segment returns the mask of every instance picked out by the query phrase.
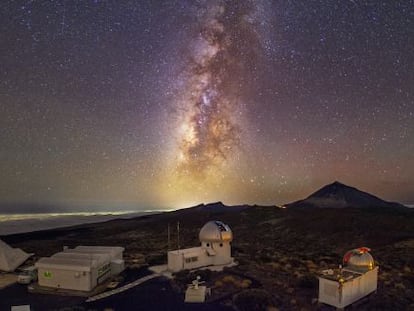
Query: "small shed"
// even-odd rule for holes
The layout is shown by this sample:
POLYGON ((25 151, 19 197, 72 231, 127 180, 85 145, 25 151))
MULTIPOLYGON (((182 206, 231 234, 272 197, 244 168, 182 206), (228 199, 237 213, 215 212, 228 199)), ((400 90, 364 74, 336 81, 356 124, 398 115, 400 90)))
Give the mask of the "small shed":
POLYGON ((369 253, 370 249, 365 247, 361 247, 347 252, 343 259, 343 268, 341 264, 340 269, 334 269, 324 270, 319 277, 319 302, 334 306, 340 309, 342 309, 377 290, 378 266, 376 266, 372 255, 369 253))
POLYGON ((200 275, 199 277, 198 275, 196 279, 192 281, 192 284, 189 284, 185 293, 185 300, 183 300, 187 303, 204 303, 206 299, 206 295, 211 293, 210 292, 210 288, 208 288, 204 285, 200 285, 204 283, 202 280, 200 283, 200 275))

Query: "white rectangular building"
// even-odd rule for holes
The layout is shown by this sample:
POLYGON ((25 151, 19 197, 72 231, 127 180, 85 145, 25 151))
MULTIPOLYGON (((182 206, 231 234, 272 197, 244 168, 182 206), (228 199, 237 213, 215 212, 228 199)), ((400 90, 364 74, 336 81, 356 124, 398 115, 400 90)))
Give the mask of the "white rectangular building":
POLYGON ((333 270, 331 269, 323 271, 319 278, 319 302, 331 305, 336 307, 342 309, 377 290, 378 272, 378 266, 376 266, 373 257, 369 254, 370 249, 365 247, 362 247, 348 251, 343 258, 343 264, 346 267, 342 269, 342 266, 338 269, 333 270))
POLYGON ((322 276, 319 277, 319 302, 334 306, 338 308, 344 308, 373 292, 377 290, 377 283, 378 267, 376 267, 366 273, 360 273, 344 269, 342 273, 342 279, 338 280, 336 277, 322 276))
POLYGON ((42 258, 35 264, 38 269, 38 279, 39 285, 47 287, 68 289, 72 290, 89 291, 93 289, 98 283, 98 267, 95 260, 76 259, 72 259, 54 257, 42 258))
POLYGON ((211 261, 208 256, 206 250, 200 247, 195 247, 191 248, 171 251, 168 252, 168 270, 175 272, 180 271, 186 269, 191 270, 202 266, 206 266, 211 265, 211 261))
POLYGON ((122 256, 124 248, 120 247, 109 247, 79 246, 73 249, 67 249, 50 257, 40 259, 35 265, 38 269, 38 281, 40 286, 73 290, 90 291, 99 284, 103 282, 111 276, 122 271, 124 266, 122 256), (115 265, 113 270, 113 264, 115 265))

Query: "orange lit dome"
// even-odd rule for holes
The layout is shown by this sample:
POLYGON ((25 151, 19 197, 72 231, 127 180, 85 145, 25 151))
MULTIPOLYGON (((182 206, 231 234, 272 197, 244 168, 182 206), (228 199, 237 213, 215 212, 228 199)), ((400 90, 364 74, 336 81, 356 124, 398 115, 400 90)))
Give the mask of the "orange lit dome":
POLYGON ((221 242, 228 241, 228 242, 232 241, 233 237, 232 231, 231 230, 229 226, 220 221, 210 221, 205 224, 200 231, 199 236, 200 241, 205 242, 221 242))
POLYGON ((355 249, 351 250, 346 253, 343 259, 343 263, 349 268, 360 270, 371 270, 375 267, 375 263, 373 258, 371 254, 369 253, 370 249, 365 247, 355 249))

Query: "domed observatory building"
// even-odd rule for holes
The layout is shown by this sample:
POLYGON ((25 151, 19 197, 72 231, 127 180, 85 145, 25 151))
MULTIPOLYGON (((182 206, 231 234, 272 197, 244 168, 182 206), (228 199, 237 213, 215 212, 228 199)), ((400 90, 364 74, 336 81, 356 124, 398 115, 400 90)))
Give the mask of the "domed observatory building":
POLYGON ((322 273, 319 277, 319 302, 331 305, 341 309, 351 304, 377 290, 378 266, 376 266, 372 255, 369 253, 370 249, 365 247, 361 247, 348 251, 343 258, 343 266, 335 270, 330 269, 322 271, 322 273))
POLYGON ((207 266, 218 266, 232 264, 234 259, 231 256, 231 242, 233 238, 232 232, 229 226, 220 221, 209 221, 200 229, 199 237, 202 246, 185 249, 181 249, 168 252, 168 271, 177 272, 186 269, 194 269, 207 266))

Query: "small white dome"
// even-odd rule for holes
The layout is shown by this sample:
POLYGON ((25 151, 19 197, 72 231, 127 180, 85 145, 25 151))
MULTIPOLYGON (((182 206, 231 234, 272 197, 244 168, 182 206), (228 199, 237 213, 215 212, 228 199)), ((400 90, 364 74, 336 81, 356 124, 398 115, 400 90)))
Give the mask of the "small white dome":
POLYGON ((220 221, 210 221, 205 224, 200 231, 199 236, 200 241, 203 242, 213 242, 232 241, 233 237, 232 231, 231 230, 229 226, 220 221))

